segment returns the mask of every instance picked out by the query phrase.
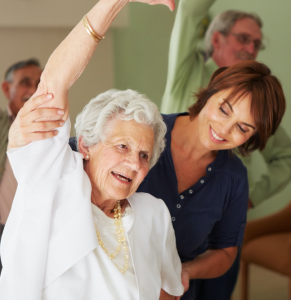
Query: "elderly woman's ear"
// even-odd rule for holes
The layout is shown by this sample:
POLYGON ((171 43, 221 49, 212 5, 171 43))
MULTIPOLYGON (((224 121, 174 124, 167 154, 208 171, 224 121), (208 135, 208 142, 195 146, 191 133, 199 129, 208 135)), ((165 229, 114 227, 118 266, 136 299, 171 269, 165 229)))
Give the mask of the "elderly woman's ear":
POLYGON ((85 160, 89 160, 90 158, 90 156, 89 147, 84 146, 84 143, 82 137, 80 137, 79 140, 79 150, 85 160))

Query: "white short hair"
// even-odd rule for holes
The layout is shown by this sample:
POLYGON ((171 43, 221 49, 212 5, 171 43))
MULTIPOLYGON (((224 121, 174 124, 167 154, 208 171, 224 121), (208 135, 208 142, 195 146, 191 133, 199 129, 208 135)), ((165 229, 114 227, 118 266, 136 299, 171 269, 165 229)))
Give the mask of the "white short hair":
POLYGON ((154 132, 154 144, 152 156, 150 160, 150 168, 154 167, 165 147, 165 140, 166 126, 159 111, 157 106, 147 98, 147 96, 130 89, 123 91, 112 89, 98 95, 94 98, 86 105, 81 113, 77 116, 75 125, 77 146, 79 150, 79 140, 81 136, 85 146, 89 147, 106 140, 106 129, 108 122, 114 118, 118 118, 125 121, 135 120, 138 123, 150 126, 154 132))
POLYGON ((224 35, 228 35, 230 31, 234 25, 238 20, 249 18, 254 20, 258 25, 261 29, 263 25, 263 23, 259 16, 253 13, 243 12, 245 11, 231 10, 227 10, 216 15, 210 24, 205 34, 204 42, 205 46, 205 52, 207 57, 211 56, 213 52, 212 38, 213 34, 217 31, 224 35))

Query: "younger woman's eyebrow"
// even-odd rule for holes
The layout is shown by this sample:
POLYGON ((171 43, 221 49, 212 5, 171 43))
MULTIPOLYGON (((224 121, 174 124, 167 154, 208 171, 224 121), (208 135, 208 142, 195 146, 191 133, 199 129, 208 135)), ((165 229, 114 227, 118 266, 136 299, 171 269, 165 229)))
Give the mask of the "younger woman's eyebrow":
MULTIPOLYGON (((233 110, 232 106, 226 98, 224 101, 229 107, 232 112, 233 112, 233 110)), ((242 122, 244 123, 243 124, 249 127, 250 127, 255 130, 255 127, 254 126, 247 123, 242 122)))
POLYGON ((255 130, 255 127, 254 126, 247 123, 242 123, 245 125, 249 127, 250 127, 255 130))

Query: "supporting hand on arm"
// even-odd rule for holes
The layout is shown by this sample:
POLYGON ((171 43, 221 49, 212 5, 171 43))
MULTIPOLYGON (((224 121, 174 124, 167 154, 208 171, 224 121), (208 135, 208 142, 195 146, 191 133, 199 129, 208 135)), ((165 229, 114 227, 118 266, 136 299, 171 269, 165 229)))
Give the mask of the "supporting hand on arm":
POLYGON ((189 279, 202 279, 213 278, 218 277, 224 274, 231 266, 236 258, 238 247, 228 247, 230 248, 219 249, 215 249, 209 250, 202 254, 198 256, 192 261, 187 262, 183 263, 182 274, 182 283, 186 292, 189 287, 189 279))

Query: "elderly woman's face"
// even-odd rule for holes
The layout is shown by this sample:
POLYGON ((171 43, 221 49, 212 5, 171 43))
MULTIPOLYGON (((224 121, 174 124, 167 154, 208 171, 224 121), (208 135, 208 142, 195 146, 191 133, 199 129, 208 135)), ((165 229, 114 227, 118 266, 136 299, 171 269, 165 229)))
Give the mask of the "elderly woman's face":
POLYGON ((106 138, 106 142, 101 142, 89 148, 90 159, 86 164, 85 169, 91 181, 93 192, 98 195, 99 200, 119 200, 127 198, 134 193, 149 171, 149 161, 152 154, 154 142, 154 132, 149 126, 140 124, 133 120, 129 121, 124 121, 116 119, 109 122, 106 138))

